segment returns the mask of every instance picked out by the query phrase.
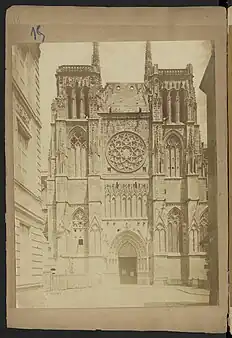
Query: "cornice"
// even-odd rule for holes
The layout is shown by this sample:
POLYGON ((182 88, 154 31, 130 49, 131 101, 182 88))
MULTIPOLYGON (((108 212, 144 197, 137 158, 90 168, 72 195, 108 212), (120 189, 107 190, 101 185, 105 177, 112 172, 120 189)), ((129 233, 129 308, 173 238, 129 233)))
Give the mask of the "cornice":
MULTIPOLYGON (((21 205, 17 202, 15 202, 15 210, 21 213, 37 222, 43 225, 44 225, 44 219, 38 215, 27 209, 23 206, 21 205)), ((16 216, 15 216, 16 218, 18 217, 16 216)))
POLYGON ((16 179, 14 179, 14 183, 20 188, 23 190, 35 199, 36 201, 41 202, 41 198, 37 196, 23 184, 21 182, 16 179))

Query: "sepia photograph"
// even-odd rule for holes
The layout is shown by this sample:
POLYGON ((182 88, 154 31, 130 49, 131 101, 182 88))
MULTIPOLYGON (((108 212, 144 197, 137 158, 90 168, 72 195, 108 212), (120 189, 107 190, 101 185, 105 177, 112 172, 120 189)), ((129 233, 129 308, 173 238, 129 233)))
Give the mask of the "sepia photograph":
POLYGON ((228 204, 227 156, 226 57, 226 17, 224 8, 103 8, 57 7, 55 13, 53 7, 13 6, 8 10, 6 24, 6 205, 7 327, 28 329, 109 330, 207 332, 226 332, 228 301, 228 204))
POLYGON ((217 305, 218 299, 217 223, 216 194, 216 152, 209 148, 215 125, 215 112, 214 93, 210 92, 212 108, 207 111, 207 80, 214 84, 214 44, 210 41, 171 41, 159 42, 145 41, 141 42, 115 42, 20 44, 12 46, 12 93, 14 124, 15 248, 16 270, 16 307, 84 308, 99 307, 140 307, 202 305, 217 305))

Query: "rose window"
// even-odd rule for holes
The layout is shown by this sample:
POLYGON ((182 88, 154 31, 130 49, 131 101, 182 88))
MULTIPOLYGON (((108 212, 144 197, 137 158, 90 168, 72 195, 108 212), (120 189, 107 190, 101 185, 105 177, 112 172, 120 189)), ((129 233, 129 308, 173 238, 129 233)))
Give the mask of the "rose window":
POLYGON ((117 171, 127 173, 135 171, 139 169, 143 164, 145 160, 146 152, 146 146, 142 138, 133 132, 125 131, 126 132, 121 132, 113 136, 110 140, 107 147, 106 154, 107 159, 110 165, 117 171))

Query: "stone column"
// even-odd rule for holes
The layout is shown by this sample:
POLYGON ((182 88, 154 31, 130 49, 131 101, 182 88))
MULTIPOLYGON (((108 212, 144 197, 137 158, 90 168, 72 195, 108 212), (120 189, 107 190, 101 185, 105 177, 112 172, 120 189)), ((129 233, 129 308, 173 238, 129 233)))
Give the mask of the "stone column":
POLYGON ((76 92, 75 88, 72 88, 72 118, 75 119, 77 118, 77 105, 76 98, 77 100, 76 92))
POLYGON ((179 123, 180 121, 180 102, 179 93, 177 90, 176 101, 176 123, 179 123))
POLYGON ((168 92, 167 101, 167 107, 168 119, 168 123, 171 123, 171 100, 170 91, 168 92))

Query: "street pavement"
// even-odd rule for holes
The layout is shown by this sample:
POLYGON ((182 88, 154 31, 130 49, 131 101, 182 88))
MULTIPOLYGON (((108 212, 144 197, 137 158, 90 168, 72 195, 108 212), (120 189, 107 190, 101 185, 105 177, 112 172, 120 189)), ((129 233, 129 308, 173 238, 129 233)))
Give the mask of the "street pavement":
POLYGON ((208 305, 209 297, 209 292, 205 290, 195 288, 178 286, 156 285, 150 286, 128 285, 122 285, 113 287, 99 286, 93 288, 77 289, 71 289, 62 291, 44 292, 31 295, 21 294, 17 297, 18 301, 18 307, 55 308, 87 308, 130 307, 144 307, 167 306, 201 305, 208 305))

